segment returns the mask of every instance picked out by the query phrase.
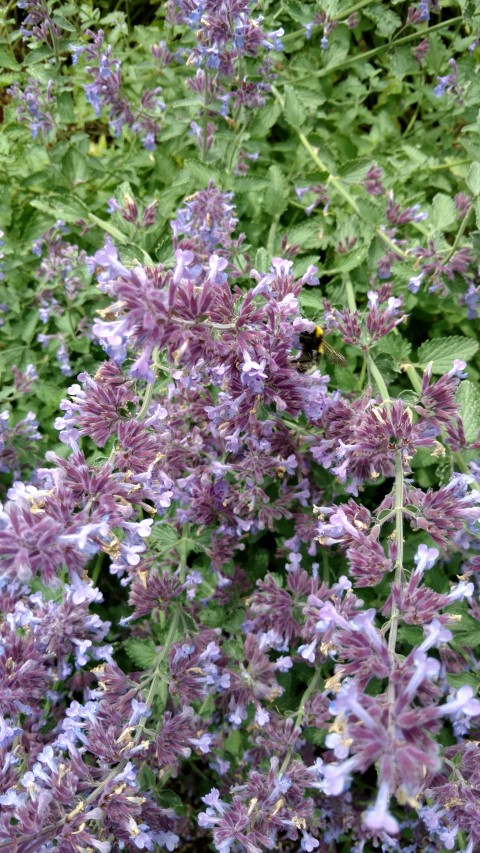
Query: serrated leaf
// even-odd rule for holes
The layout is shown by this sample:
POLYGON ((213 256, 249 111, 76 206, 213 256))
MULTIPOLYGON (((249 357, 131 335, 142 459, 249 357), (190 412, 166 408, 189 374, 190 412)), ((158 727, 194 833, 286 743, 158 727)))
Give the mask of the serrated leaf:
POLYGON ((254 268, 258 271, 264 273, 268 272, 270 268, 271 262, 271 257, 265 248, 262 247, 257 250, 255 257, 254 268))
POLYGON ((375 23, 377 31, 380 35, 388 37, 392 36, 395 31, 401 27, 402 23, 401 19, 397 14, 387 7, 376 4, 372 8, 368 7, 363 10, 363 14, 375 23))
POLYGON ((306 272, 309 266, 313 265, 317 267, 319 262, 318 255, 307 255, 305 256, 300 256, 294 259, 293 268, 294 276, 298 278, 302 277, 306 272))
POLYGON ((14 55, 6 50, 2 47, 0 47, 0 68, 6 68, 10 70, 14 70, 18 71, 19 67, 14 55))
POLYGON ((302 737, 308 742, 318 746, 324 745, 325 738, 327 734, 326 730, 319 728, 312 727, 308 727, 302 731, 302 737))
POLYGON ((456 399, 459 405, 466 439, 470 443, 476 441, 480 430, 480 388, 472 382, 466 380, 461 382, 456 394, 456 399))
POLYGON ((362 182, 366 173, 371 165, 371 160, 363 159, 364 160, 350 161, 343 164, 339 171, 339 177, 340 177, 351 182, 362 182))
POLYGON ((444 231, 457 220, 457 211, 454 202, 451 197, 441 193, 435 195, 432 204, 432 210, 428 220, 428 223, 433 231, 444 231))
POLYGON ((463 671, 459 673, 450 673, 446 674, 446 679, 449 685, 457 690, 461 687, 465 685, 471 686, 476 691, 479 686, 479 678, 474 673, 463 671))
POLYGON ((128 656, 136 666, 143 670, 151 668, 154 664, 157 657, 157 653, 155 645, 152 640, 142 640, 134 638, 130 638, 125 641, 124 647, 128 656))
POLYGON ((246 176, 244 177, 237 177, 235 181, 234 188, 235 193, 258 192, 256 191, 262 190, 268 185, 268 181, 264 178, 246 176))
POLYGON ((38 322, 38 317, 33 313, 28 319, 24 318, 22 323, 21 332, 21 339, 27 343, 31 343, 37 329, 38 322))
POLYGON ((326 62, 325 64, 327 68, 332 68, 341 63, 348 55, 350 48, 350 33, 344 28, 339 27, 332 32, 329 38, 328 47, 326 51, 326 62))
POLYGON ((181 799, 175 791, 168 789, 163 789, 157 793, 156 797, 160 805, 165 809, 170 808, 174 809, 175 812, 180 815, 185 813, 185 807, 181 799))
POLYGON ((310 248, 316 248, 319 244, 320 238, 318 222, 315 219, 310 221, 306 221, 298 225, 289 228, 287 232, 288 242, 290 246, 299 246, 303 249, 310 248))
POLYGON ((35 199, 30 202, 31 206, 52 216, 54 221, 60 218, 66 222, 73 223, 80 219, 85 219, 89 216, 88 209, 84 204, 77 199, 69 198, 59 195, 47 196, 46 200, 35 199))
POLYGON ((408 341, 399 335, 390 335, 382 338, 376 346, 376 351, 390 354, 398 364, 408 361, 412 347, 409 341, 408 341))
POLYGON ((284 114, 287 121, 290 125, 297 129, 300 129, 305 121, 306 117, 306 111, 298 95, 291 86, 286 86, 285 89, 284 114))
POLYGON ((274 164, 268 169, 269 180, 269 184, 265 194, 265 208, 266 212, 272 215, 280 216, 287 207, 288 191, 287 183, 286 179, 278 165, 274 164))
POLYGON ((345 255, 337 255, 335 259, 335 270, 345 272, 356 269, 367 257, 369 246, 365 245, 357 248, 345 255))
POLYGON ((356 201, 360 216, 363 221, 373 227, 383 222, 384 214, 383 206, 377 202, 373 201, 373 199, 366 199, 358 198, 356 201))
POLYGON ((189 171, 190 175, 199 181, 206 187, 212 179, 215 183, 219 183, 219 177, 217 172, 210 165, 208 166, 196 160, 192 160, 185 160, 184 167, 189 171))
POLYGON ((467 177, 466 181, 467 185, 474 196, 480 195, 480 162, 473 162, 470 166, 467 177))
POLYGON ((230 733, 224 742, 224 747, 226 752, 235 757, 239 757, 241 752, 243 748, 241 734, 238 729, 230 732, 230 733))
POLYGON ((436 374, 442 374, 448 372, 451 368, 455 360, 461 360, 467 362, 474 356, 478 349, 478 343, 474 340, 470 338, 458 336, 453 336, 444 338, 428 341, 421 345, 417 352, 419 364, 425 368, 432 361, 432 372, 436 374))
POLYGON ((277 121, 281 113, 281 109, 279 105, 276 101, 273 101, 265 106, 262 110, 258 112, 256 116, 252 121, 251 131, 255 137, 264 137, 270 129, 277 121))

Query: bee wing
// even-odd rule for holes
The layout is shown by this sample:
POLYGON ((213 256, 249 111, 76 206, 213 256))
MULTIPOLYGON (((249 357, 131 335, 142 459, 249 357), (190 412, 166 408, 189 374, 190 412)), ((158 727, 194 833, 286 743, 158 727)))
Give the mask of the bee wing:
POLYGON ((323 340, 322 342, 321 349, 322 353, 328 361, 334 365, 345 367, 349 365, 345 357, 340 353, 323 340))

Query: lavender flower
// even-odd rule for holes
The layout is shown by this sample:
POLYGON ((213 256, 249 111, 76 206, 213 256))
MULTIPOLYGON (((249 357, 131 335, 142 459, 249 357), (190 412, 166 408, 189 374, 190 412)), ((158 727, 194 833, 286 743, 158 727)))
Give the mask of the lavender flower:
POLYGON ((383 172, 381 168, 379 168, 372 164, 364 178, 363 185, 369 194, 375 196, 382 195, 385 193, 385 189, 382 183, 382 178, 383 172))
POLYGON ((101 115, 103 109, 107 110, 111 129, 115 136, 119 136, 124 126, 141 136, 144 147, 151 151, 155 148, 161 122, 161 114, 165 106, 161 96, 161 88, 143 91, 139 106, 132 105, 122 90, 120 60, 111 58, 112 45, 104 46, 104 32, 100 29, 97 34, 88 29, 87 33, 93 41, 90 45, 72 46, 74 65, 82 53, 90 63, 86 67, 87 73, 93 77, 93 82, 84 87, 86 98, 93 108, 97 116, 101 115))
POLYGON ((452 70, 450 74, 442 77, 437 77, 438 82, 437 86, 433 89, 435 97, 441 97, 446 94, 450 94, 455 96, 455 98, 461 102, 464 90, 459 84, 459 70, 456 61, 452 58, 447 62, 452 70))
POLYGON ((23 10, 27 13, 20 28, 20 32, 24 40, 32 39, 36 42, 45 44, 52 48, 61 35, 62 30, 57 21, 54 21, 50 13, 47 3, 42 0, 17 0, 17 8, 23 10))
POLYGON ((28 412, 26 416, 12 424, 9 410, 3 410, 0 414, 0 472, 12 473, 16 477, 20 476, 22 468, 28 458, 34 451, 35 444, 41 437, 38 427, 38 422, 34 412, 28 412))
POLYGON ((52 112, 52 108, 56 101, 53 81, 49 80, 45 88, 41 86, 40 82, 30 77, 23 91, 17 82, 7 90, 16 103, 17 117, 19 122, 27 125, 34 139, 38 139, 39 133, 45 139, 55 126, 55 122, 52 112))

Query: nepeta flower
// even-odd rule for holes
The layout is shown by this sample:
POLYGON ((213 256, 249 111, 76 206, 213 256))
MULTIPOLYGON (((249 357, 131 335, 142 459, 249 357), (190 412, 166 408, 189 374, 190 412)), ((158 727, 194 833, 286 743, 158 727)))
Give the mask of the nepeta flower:
POLYGON ((62 30, 57 21, 52 18, 47 3, 42 0, 17 0, 17 8, 24 10, 27 14, 20 28, 20 31, 24 40, 31 38, 35 41, 40 43, 43 42, 50 47, 53 47, 55 41, 60 37, 62 30))
POLYGON ((80 55, 84 54, 90 64, 86 66, 87 73, 94 77, 93 82, 84 87, 86 98, 93 108, 98 117, 104 108, 108 111, 110 127, 114 136, 119 136, 123 127, 127 127, 140 136, 147 151, 155 149, 157 136, 160 129, 161 115, 165 107, 161 94, 162 90, 158 87, 153 90, 144 90, 139 105, 132 104, 124 93, 121 80, 120 60, 111 58, 112 45, 104 46, 104 33, 101 29, 96 33, 87 29, 87 34, 92 40, 92 44, 79 46, 71 45, 73 64, 77 63, 80 55))
POLYGON ((41 435, 38 428, 38 422, 34 412, 28 412, 26 416, 15 423, 11 423, 11 416, 8 410, 2 410, 0 414, 0 472, 11 473, 16 477, 20 476, 20 472, 30 456, 34 451, 34 443, 40 439, 41 435))
POLYGON ((45 139, 55 126, 52 108, 56 101, 53 81, 49 80, 46 87, 42 87, 40 82, 30 77, 23 91, 17 83, 13 84, 7 91, 16 102, 17 116, 20 123, 27 124, 34 140, 38 138, 40 133, 45 139))
POLYGON ((437 97, 441 97, 446 93, 454 95, 458 100, 462 100, 463 88, 459 86, 459 70, 456 61, 451 57, 448 62, 448 63, 452 70, 451 73, 443 77, 437 77, 438 83, 434 90, 434 95, 437 97))
POLYGON ((56 428, 61 430, 60 439, 70 441, 75 440, 82 435, 89 435, 99 447, 103 446, 111 435, 116 433, 121 420, 127 417, 130 404, 134 405, 138 400, 131 381, 126 381, 118 366, 113 362, 104 362, 94 378, 82 373, 78 377, 82 384, 69 387, 71 400, 63 400, 59 406, 66 414, 55 421, 56 428))
POLYGON ((368 193, 374 196, 383 195, 385 192, 385 188, 382 183, 383 170, 380 168, 372 164, 367 172, 363 181, 363 185, 368 193))
POLYGON ((480 495, 468 489, 469 477, 462 475, 454 475, 449 483, 436 491, 429 489, 426 493, 415 487, 407 487, 406 492, 406 503, 410 504, 414 509, 408 513, 410 522, 413 528, 425 530, 431 537, 435 543, 442 547, 453 546, 461 542, 464 528, 473 529, 473 525, 480 519, 480 495))

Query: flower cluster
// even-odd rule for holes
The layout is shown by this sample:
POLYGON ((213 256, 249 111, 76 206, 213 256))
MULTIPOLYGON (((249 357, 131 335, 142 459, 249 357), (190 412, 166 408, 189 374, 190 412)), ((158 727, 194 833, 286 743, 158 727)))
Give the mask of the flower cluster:
MULTIPOLYGON (((34 442, 38 441, 41 437, 38 427, 38 422, 34 412, 29 412, 22 418, 13 423, 11 413, 5 408, 0 414, 0 472, 11 473, 16 477, 20 476, 29 454, 32 450, 34 442)), ((15 382, 21 382, 20 373, 16 373, 15 382)))
POLYGON ((104 41, 104 33, 101 29, 96 33, 88 29, 87 34, 91 39, 91 43, 87 45, 71 45, 74 65, 82 53, 89 63, 86 67, 87 72, 94 80, 84 87, 87 101, 93 108, 97 116, 101 115, 103 110, 107 111, 110 128, 114 136, 118 137, 125 126, 141 137, 144 147, 148 150, 154 150, 161 125, 162 113, 165 107, 160 86, 152 90, 145 90, 141 96, 139 105, 134 104, 127 96, 122 87, 120 61, 111 57, 112 45, 106 45, 104 41))
POLYGON ((15 101, 18 121, 27 125, 34 139, 38 139, 39 133, 44 139, 55 128, 55 120, 53 114, 53 107, 56 102, 53 80, 49 80, 44 88, 37 79, 30 78, 23 89, 16 82, 7 91, 15 101))
POLYGON ((88 336, 85 319, 77 319, 86 295, 85 252, 79 249, 77 245, 67 242, 63 237, 70 232, 62 220, 58 220, 54 225, 40 236, 32 245, 32 253, 42 259, 34 274, 37 284, 35 299, 38 306, 38 316, 43 326, 54 327, 51 332, 38 332, 37 341, 45 348, 51 346, 62 373, 67 376, 72 375, 72 371, 63 321, 66 320, 78 338, 88 336))
MULTIPOLYGON (((408 481, 416 453, 461 430, 456 395, 460 379, 458 365, 435 381, 427 369, 415 404, 376 398, 370 389, 356 399, 329 393, 321 373, 302 374, 295 368, 300 332, 310 325, 299 315, 298 296, 302 284, 316 284, 314 268, 296 282, 289 262, 275 257, 267 274, 250 269, 251 288, 242 287, 246 274, 235 262, 242 240, 233 236, 237 220, 233 199, 212 185, 186 202, 173 221, 174 267, 127 267, 110 241, 88 262, 112 303, 93 327, 110 357, 94 375, 80 374, 55 424, 71 452, 66 460, 52 453, 31 484, 15 483, 0 517, 4 645, 16 669, 2 675, 2 745, 5 752, 0 841, 29 845, 58 839, 78 850, 90 846, 108 853, 113 837, 127 849, 176 849, 183 830, 181 816, 142 787, 145 774, 182 779, 183 761, 191 762, 216 783, 203 793, 198 832, 210 834, 218 851, 280 849, 292 842, 309 852, 347 832, 357 846, 367 840, 391 847, 406 820, 419 844, 447 844, 469 820, 461 811, 449 814, 447 792, 469 784, 469 767, 453 783, 445 770, 438 734, 447 723, 460 739, 468 734, 480 705, 468 683, 452 690, 448 675, 458 671, 458 660, 447 653, 456 619, 451 606, 472 601, 474 586, 467 576, 441 592, 428 587, 424 578, 440 558, 469 549, 480 517, 480 505, 467 477, 455 475, 440 489, 423 489, 408 481), (127 586, 131 613, 116 630, 133 629, 125 648, 142 672, 124 673, 115 662, 115 646, 105 642, 109 625, 90 609, 102 600, 99 591, 83 574, 89 559, 101 560, 110 557, 110 573, 127 586), (250 540, 283 525, 285 530, 277 556, 284 564, 285 576, 265 572, 253 590, 237 559, 250 540), (370 509, 353 499, 328 505, 316 479, 313 460, 357 494, 373 479, 394 480, 380 504, 370 509), (407 578, 402 542, 406 523, 436 544, 419 544, 407 578), (302 694, 296 715, 282 711, 286 685, 303 666, 302 694), (320 580, 317 556, 335 548, 343 569, 336 581, 320 580), (385 577, 395 576, 378 610, 357 596, 353 588, 382 589, 385 577), (419 641, 400 655, 396 648, 400 623, 420 629, 419 641), (79 445, 86 438, 109 453, 91 464, 79 445), (376 767, 377 779, 355 805, 360 777, 376 767), (80 697, 64 706, 59 682, 80 697), (305 437, 295 429, 300 419, 318 433, 305 437), (37 576, 45 591, 30 593, 28 586, 37 576), (325 739, 309 741, 310 731, 326 731, 325 739), (403 804, 420 811, 401 817, 403 804), (170 380, 161 380, 165 364, 170 365, 170 380), (55 725, 45 726, 49 708, 55 725), (386 535, 394 520, 396 536, 386 535), (13 746, 23 730, 21 749, 13 746)), ((385 286, 370 292, 367 316, 326 307, 326 326, 335 324, 349 343, 362 347, 385 336, 400 322, 401 301, 385 286)), ((52 248, 60 238, 52 232, 46 242, 52 248)), ((195 796, 185 780, 182 792, 195 796)))
POLYGON ((20 28, 20 31, 24 40, 32 39, 34 42, 43 43, 52 48, 62 32, 57 20, 54 20, 52 16, 45 0, 17 0, 17 8, 27 13, 20 28))

